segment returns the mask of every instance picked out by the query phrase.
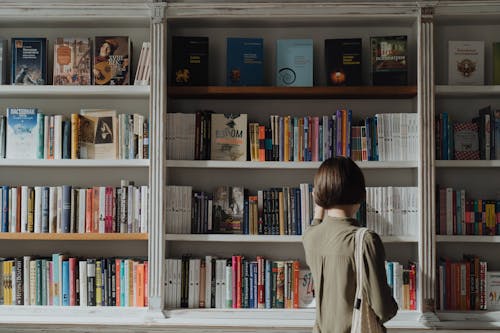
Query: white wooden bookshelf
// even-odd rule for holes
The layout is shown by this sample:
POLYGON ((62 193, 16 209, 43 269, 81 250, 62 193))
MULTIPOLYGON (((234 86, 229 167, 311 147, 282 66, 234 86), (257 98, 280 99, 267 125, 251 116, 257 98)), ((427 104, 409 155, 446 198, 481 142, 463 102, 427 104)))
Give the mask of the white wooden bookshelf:
POLYGON ((150 91, 150 86, 136 86, 132 85, 128 86, 96 86, 92 85, 88 86, 55 86, 51 85, 33 86, 0 85, 0 97, 19 98, 27 97, 32 98, 40 97, 49 98, 62 98, 66 99, 83 98, 114 98, 137 99, 144 99, 149 97, 150 91))
POLYGON ((447 243, 500 243, 500 236, 486 236, 466 235, 436 235, 436 242, 447 243))
POLYGON ((436 160, 435 165, 439 168, 500 168, 500 160, 436 160))
POLYGON ((149 159, 116 160, 97 160, 83 159, 73 160, 69 159, 53 160, 39 160, 17 159, 0 159, 0 167, 24 167, 65 168, 147 168, 149 165, 149 159))
POLYGON ((500 97, 500 85, 478 85, 472 86, 468 85, 436 85, 435 92, 437 97, 443 97, 466 98, 473 98, 496 97, 500 97))
MULTIPOLYGON (((247 243, 302 243, 302 235, 288 235, 284 236, 274 235, 234 235, 212 234, 166 234, 165 239, 172 242, 234 242, 238 243, 242 242, 247 243)), ((416 236, 381 236, 382 241, 386 243, 416 243, 418 240, 416 236)))
MULTIPOLYGON (((235 161, 194 160, 167 160, 166 164, 168 168, 179 168, 228 169, 234 169, 238 168, 247 169, 300 169, 317 170, 322 162, 253 162, 249 161, 245 162, 235 161)), ((393 162, 385 161, 381 162, 375 161, 358 162, 357 163, 360 168, 365 169, 410 169, 417 168, 417 162, 409 161, 397 161, 393 162)))

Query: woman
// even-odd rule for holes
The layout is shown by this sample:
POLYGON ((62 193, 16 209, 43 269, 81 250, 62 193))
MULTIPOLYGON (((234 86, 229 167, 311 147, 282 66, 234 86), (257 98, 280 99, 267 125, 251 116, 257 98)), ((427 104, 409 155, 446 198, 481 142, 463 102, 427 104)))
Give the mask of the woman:
MULTIPOLYGON (((315 286, 316 304, 316 319, 313 332, 330 333, 350 333, 356 286, 356 281, 354 255, 355 246, 354 241, 357 228, 357 222, 353 217, 365 198, 366 194, 364 177, 362 171, 350 158, 336 157, 324 161, 317 172, 314 179, 314 194, 315 203, 314 220, 311 227, 304 234, 303 241, 306 257, 306 261, 311 270, 315 286)), ((385 267, 385 253, 383 245, 378 235, 371 230, 365 234, 364 243, 363 258, 365 265, 364 290, 365 298, 381 322, 385 322, 394 317, 397 311, 397 305, 392 296, 391 290, 387 283, 385 267)))

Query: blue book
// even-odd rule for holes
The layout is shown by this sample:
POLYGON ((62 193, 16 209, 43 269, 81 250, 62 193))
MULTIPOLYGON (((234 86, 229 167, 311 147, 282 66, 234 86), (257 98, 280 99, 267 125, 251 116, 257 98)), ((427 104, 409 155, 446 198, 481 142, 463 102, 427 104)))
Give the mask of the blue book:
POLYGON ((44 121, 45 115, 41 113, 37 113, 37 118, 38 134, 37 159, 44 159, 44 121))
POLYGON ((9 230, 9 218, 8 220, 9 212, 9 186, 2 186, 2 205, 1 228, 1 232, 8 232, 9 230))
POLYGON ((64 120, 62 124, 62 158, 65 159, 71 159, 71 122, 67 120, 64 120))
POLYGON ((42 218, 41 223, 42 229, 42 233, 48 233, 49 231, 49 187, 43 187, 42 190, 42 218))
POLYGON ((46 48, 47 42, 46 38, 12 38, 11 43, 12 55, 11 59, 12 63, 11 72, 11 83, 15 85, 43 85, 47 84, 47 50, 46 48))
POLYGON ((70 302, 69 297, 70 297, 69 290, 69 283, 70 285, 69 278, 69 261, 66 260, 62 262, 62 305, 65 306, 69 306, 70 302))
POLYGON ((263 38, 227 38, 227 86, 261 86, 264 84, 263 75, 263 38))
POLYGON ((282 86, 311 87, 313 86, 313 39, 281 39, 277 40, 276 59, 276 86, 282 86))
POLYGON ((389 287, 390 287, 392 291, 394 287, 394 275, 393 266, 393 262, 386 262, 386 267, 387 283, 389 287))
POLYGON ((494 120, 493 118, 494 124, 494 157, 496 160, 500 160, 500 110, 496 110, 494 114, 494 120))
POLYGON ((60 269, 59 262, 60 254, 56 253, 52 255, 53 268, 52 272, 53 294, 53 298, 52 305, 57 306, 61 305, 60 302, 60 269))
POLYGON ((7 133, 6 158, 21 159, 37 159, 38 142, 39 138, 38 133, 39 128, 37 112, 39 111, 35 108, 13 108, 9 107, 7 110, 7 133))
POLYGON ((272 267, 272 261, 266 258, 265 263, 265 308, 270 310, 271 306, 271 292, 272 282, 271 278, 272 274, 271 275, 272 267))
POLYGON ((62 222, 61 227, 63 233, 70 233, 71 221, 71 186, 69 185, 63 185, 62 188, 62 222))

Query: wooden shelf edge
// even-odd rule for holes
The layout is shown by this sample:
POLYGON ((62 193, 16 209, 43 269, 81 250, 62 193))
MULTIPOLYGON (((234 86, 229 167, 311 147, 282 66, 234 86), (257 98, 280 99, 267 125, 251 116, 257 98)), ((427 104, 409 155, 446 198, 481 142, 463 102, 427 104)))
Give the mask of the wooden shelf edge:
POLYGON ((326 87, 322 86, 314 87, 282 87, 268 86, 246 87, 210 86, 184 87, 170 86, 166 88, 168 96, 172 98, 196 98, 219 99, 242 99, 249 98, 272 99, 407 99, 417 96, 417 86, 363 86, 341 87, 326 87))
POLYGON ((0 233, 0 240, 28 240, 51 241, 148 241, 148 233, 107 233, 103 234, 97 233, 25 233, 4 233, 0 233))
MULTIPOLYGON (((234 242, 257 243, 275 242, 276 243, 298 243, 302 242, 302 235, 263 235, 223 234, 165 234, 165 241, 176 242, 234 242)), ((381 236, 382 241, 385 243, 417 243, 418 241, 417 236, 381 236)))
MULTIPOLYGON (((204 160, 167 160, 166 163, 167 168, 214 168, 227 169, 236 168, 259 169, 307 169, 316 170, 320 166, 322 162, 315 162, 311 161, 305 162, 288 162, 268 161, 264 162, 250 161, 226 161, 204 160)), ((356 161, 356 164, 362 169, 413 169, 418 167, 417 161, 356 161)))

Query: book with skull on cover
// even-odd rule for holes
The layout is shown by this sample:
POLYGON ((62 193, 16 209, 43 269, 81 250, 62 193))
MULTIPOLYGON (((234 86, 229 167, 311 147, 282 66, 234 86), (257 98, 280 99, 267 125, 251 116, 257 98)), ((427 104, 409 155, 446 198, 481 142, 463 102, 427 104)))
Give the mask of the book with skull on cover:
POLYGON ((484 50, 485 46, 484 41, 449 41, 449 58, 448 85, 484 85, 484 71, 485 57, 484 50))

